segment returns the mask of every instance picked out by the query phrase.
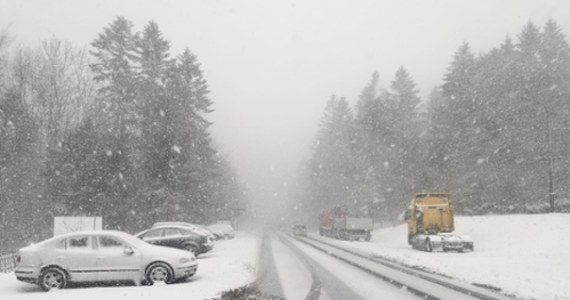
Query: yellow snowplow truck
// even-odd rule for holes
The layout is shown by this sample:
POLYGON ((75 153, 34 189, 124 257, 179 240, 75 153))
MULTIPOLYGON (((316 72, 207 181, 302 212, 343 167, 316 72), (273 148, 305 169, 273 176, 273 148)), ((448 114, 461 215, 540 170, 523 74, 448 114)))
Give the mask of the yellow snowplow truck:
POLYGON ((454 209, 452 195, 448 193, 423 193, 419 194, 415 194, 405 214, 408 227, 408 242, 413 248, 429 252, 436 251, 456 251, 461 252, 474 250, 473 242, 471 238, 467 236, 460 236, 453 233, 454 229, 454 209))

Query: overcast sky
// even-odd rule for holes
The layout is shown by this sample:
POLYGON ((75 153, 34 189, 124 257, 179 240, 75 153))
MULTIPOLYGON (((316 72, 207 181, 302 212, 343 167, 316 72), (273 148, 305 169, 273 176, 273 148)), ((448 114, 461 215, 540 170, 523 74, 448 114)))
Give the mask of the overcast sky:
POLYGON ((190 1, 96 0, 0 0, 0 28, 6 28, 15 38, 15 45, 31 45, 54 36, 85 47, 119 15, 132 21, 137 32, 151 19, 157 22, 166 39, 171 41, 173 55, 188 47, 198 56, 209 84, 215 111, 209 118, 213 121, 212 134, 222 153, 228 156, 256 198, 263 201, 273 199, 284 201, 286 185, 292 180, 302 159, 307 158, 325 104, 332 93, 346 97, 352 104, 375 70, 379 72, 383 85, 388 86, 399 66, 406 67, 418 86, 424 98, 434 86, 439 85, 453 54, 464 41, 470 43, 474 52, 485 52, 501 43, 508 33, 514 39, 529 20, 541 27, 550 17, 559 23, 567 35, 570 30, 570 1, 540 0, 475 0, 471 1, 449 0, 386 1, 376 0, 319 1, 219 0, 190 1))

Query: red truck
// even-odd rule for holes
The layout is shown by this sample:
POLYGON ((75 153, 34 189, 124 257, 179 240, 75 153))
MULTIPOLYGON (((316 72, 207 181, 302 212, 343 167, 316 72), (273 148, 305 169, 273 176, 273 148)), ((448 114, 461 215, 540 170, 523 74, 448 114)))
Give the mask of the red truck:
POLYGON ((373 228, 373 220, 370 218, 365 218, 351 217, 348 208, 336 206, 334 207, 323 210, 320 215, 320 227, 319 229, 320 235, 332 237, 345 240, 357 240, 362 239, 369 241, 371 237, 371 232, 373 228))

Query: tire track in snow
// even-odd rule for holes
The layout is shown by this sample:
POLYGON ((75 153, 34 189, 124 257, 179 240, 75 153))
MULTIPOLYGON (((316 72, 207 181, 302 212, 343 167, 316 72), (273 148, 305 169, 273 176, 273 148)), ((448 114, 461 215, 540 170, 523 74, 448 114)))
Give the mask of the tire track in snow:
POLYGON ((284 299, 284 294, 275 265, 274 260, 273 253, 270 241, 269 242, 268 232, 264 232, 262 239, 259 263, 259 271, 256 282, 257 287, 262 294, 269 295, 279 297, 284 299))
POLYGON ((349 286, 338 278, 337 276, 324 268, 318 263, 309 257, 301 250, 285 237, 281 234, 277 234, 280 240, 291 249, 294 254, 304 263, 311 273, 313 280, 310 291, 305 299, 308 300, 316 300, 321 299, 322 289, 326 290, 327 298, 333 300, 343 300, 347 299, 356 300, 365 300, 349 286))

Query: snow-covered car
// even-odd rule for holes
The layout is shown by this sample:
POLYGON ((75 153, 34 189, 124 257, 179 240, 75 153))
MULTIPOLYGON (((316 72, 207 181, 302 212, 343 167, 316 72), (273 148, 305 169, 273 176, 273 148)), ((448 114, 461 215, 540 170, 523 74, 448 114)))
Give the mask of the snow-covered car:
POLYGON ((191 229, 195 232, 201 235, 204 235, 211 239, 212 242, 214 242, 216 238, 214 233, 209 229, 206 226, 202 225, 185 222, 173 221, 166 221, 164 222, 157 222, 153 224, 152 228, 154 228, 166 225, 176 225, 183 226, 187 227, 191 229))
POLYGON ((17 266, 14 272, 18 280, 31 283, 38 284, 43 290, 47 291, 53 288, 64 288, 69 282, 86 282, 131 281, 136 283, 151 284, 158 282, 170 283, 187 279, 196 273, 198 265, 196 258, 191 252, 151 245, 123 231, 89 231, 69 233, 51 238, 19 250, 17 256, 17 266))
POLYGON ((473 239, 469 236, 463 235, 459 235, 452 233, 441 233, 432 235, 422 234, 414 236, 411 241, 413 248, 429 252, 445 252, 449 251, 466 252, 473 252, 474 250, 473 239))
POLYGON ((235 237, 235 231, 231 225, 226 223, 215 223, 217 224, 212 224, 207 226, 216 236, 219 239, 231 239, 235 237))
POLYGON ((186 226, 178 225, 160 225, 143 231, 135 235, 137 237, 148 243, 156 245, 182 249, 194 253, 197 257, 197 255, 211 251, 214 245, 214 241, 209 238, 205 235, 200 234, 191 229, 186 226))

